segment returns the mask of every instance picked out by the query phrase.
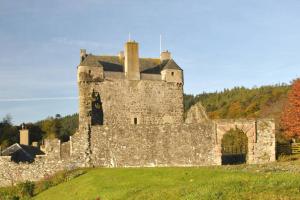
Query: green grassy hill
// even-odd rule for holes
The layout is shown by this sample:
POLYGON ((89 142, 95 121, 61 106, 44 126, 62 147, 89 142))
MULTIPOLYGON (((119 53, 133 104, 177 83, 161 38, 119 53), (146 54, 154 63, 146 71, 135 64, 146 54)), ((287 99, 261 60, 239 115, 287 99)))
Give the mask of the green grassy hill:
POLYGON ((105 169, 101 168, 88 170, 86 174, 80 176, 68 182, 62 183, 43 192, 33 198, 36 200, 51 200, 55 199, 74 200, 94 200, 98 199, 105 200, 145 199, 150 200, 175 200, 180 199, 184 200, 215 199, 283 199, 300 199, 300 173, 296 173, 282 172, 274 166, 265 168, 257 166, 244 166, 222 167, 177 168, 134 168, 112 169, 105 169))

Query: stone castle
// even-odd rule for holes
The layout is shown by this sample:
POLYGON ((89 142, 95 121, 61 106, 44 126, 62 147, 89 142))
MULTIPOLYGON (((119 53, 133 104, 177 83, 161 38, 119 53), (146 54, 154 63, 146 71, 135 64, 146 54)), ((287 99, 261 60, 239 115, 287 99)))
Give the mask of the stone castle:
POLYGON ((79 130, 71 137, 69 142, 62 143, 58 140, 46 140, 43 149, 44 155, 37 155, 32 163, 13 163, 9 155, 0 157, 0 183, 6 185, 19 181, 40 179, 59 170, 72 169, 79 167, 136 167, 221 165, 221 146, 223 134, 232 129, 240 129, 247 135, 248 143, 247 163, 251 164, 271 162, 275 160, 275 125, 272 119, 246 120, 209 120, 201 104, 194 105, 187 113, 185 119, 183 105, 183 71, 172 58, 170 52, 166 51, 161 53, 160 58, 139 58, 139 44, 134 41, 127 41, 124 50, 116 56, 97 56, 87 53, 83 48, 80 53, 80 63, 77 69, 77 76, 79 91, 79 130))

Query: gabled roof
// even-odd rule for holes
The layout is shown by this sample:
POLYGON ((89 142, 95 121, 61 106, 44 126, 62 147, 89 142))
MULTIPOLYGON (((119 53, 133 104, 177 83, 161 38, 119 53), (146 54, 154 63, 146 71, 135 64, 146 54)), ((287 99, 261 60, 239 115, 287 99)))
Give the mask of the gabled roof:
POLYGON ((11 156, 13 161, 18 162, 32 162, 34 159, 36 155, 40 155, 45 154, 37 147, 36 147, 25 145, 21 145, 17 143, 15 143, 2 151, 1 155, 4 156, 11 156))
POLYGON ((182 72, 182 70, 173 59, 170 59, 166 64, 162 69, 163 70, 168 69, 181 70, 182 72))
MULTIPOLYGON (((120 72, 124 72, 124 59, 121 59, 117 56, 97 56, 90 54, 88 54, 83 60, 80 64, 80 65, 84 66, 99 67, 103 67, 104 71, 120 72)), ((162 61, 158 58, 140 58, 139 60, 141 73, 158 74, 160 74, 161 70, 166 69, 173 69, 182 70, 175 62, 173 59, 168 60, 161 62, 162 61)))
POLYGON ((99 67, 103 67, 97 58, 97 57, 90 54, 86 56, 80 64, 80 65, 84 66, 99 67))
POLYGON ((156 63, 157 64, 153 67, 154 66, 144 69, 146 70, 142 70, 141 73, 156 74, 160 74, 160 73, 163 68, 168 62, 168 60, 164 60, 166 61, 163 61, 162 64, 160 60, 158 64, 156 63))

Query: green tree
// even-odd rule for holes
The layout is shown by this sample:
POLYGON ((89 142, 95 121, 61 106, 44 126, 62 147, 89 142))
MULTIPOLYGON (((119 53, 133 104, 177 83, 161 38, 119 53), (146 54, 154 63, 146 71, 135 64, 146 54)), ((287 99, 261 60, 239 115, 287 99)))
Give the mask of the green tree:
POLYGON ((12 125, 12 118, 10 115, 6 115, 2 120, 0 123, 0 144, 2 148, 5 148, 19 141, 19 134, 18 129, 17 127, 12 125))

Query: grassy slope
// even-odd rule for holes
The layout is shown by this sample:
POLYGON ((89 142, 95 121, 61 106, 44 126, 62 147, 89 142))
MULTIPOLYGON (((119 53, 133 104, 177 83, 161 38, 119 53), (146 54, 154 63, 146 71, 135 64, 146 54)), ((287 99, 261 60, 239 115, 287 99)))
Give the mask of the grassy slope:
POLYGON ((194 168, 147 168, 107 169, 100 168, 91 170, 86 174, 72 180, 49 189, 35 197, 34 199, 40 199, 44 200, 51 199, 96 199, 98 196, 101 200, 110 199, 154 199, 152 200, 167 199, 173 200, 180 199, 262 199, 300 199, 300 173, 276 172, 271 173, 267 170, 258 172, 257 169, 248 170, 246 165, 232 168, 222 167, 216 167, 210 168, 206 167, 194 168))

